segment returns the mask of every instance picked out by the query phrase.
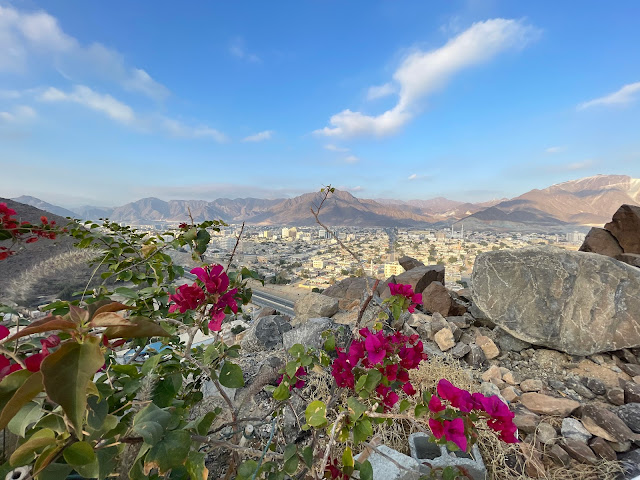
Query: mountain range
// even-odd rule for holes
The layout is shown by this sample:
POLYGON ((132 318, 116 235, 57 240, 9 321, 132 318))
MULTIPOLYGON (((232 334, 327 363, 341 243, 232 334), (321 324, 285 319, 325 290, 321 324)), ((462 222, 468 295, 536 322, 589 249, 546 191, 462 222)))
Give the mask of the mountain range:
MULTIPOLYGON (((640 180, 623 175, 599 175, 553 185, 541 190, 535 189, 511 199, 504 199, 481 203, 466 203, 440 197, 426 200, 360 199, 345 191, 335 190, 322 206, 321 219, 326 225, 379 226, 462 226, 474 230, 496 229, 501 230, 566 230, 574 226, 592 226, 605 224, 622 203, 640 204, 640 180)), ((146 198, 115 208, 86 206, 71 211, 45 202, 34 197, 24 196, 13 199, 59 215, 93 219, 104 217, 120 222, 140 224, 168 221, 183 222, 192 216, 194 220, 221 219, 228 223, 244 222, 261 225, 293 225, 306 226, 316 224, 310 209, 322 199, 320 193, 308 193, 289 199, 223 198, 212 201, 196 200, 176 200, 164 201, 157 198, 146 198)))

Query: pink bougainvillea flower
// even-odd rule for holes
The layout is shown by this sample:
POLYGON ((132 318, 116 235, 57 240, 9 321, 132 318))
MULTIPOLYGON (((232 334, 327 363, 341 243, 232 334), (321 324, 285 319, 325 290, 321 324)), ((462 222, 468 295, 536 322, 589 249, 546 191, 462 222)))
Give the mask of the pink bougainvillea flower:
POLYGON ((444 426, 441 421, 436 419, 430 418, 429 421, 429 426, 435 438, 439 439, 443 437, 445 432, 444 427, 444 426))
POLYGON ((497 396, 493 396, 489 397, 485 397, 482 401, 482 406, 485 412, 495 419, 504 421, 514 418, 515 414, 511 412, 508 406, 497 396))
POLYGON ((10 332, 8 328, 3 325, 0 325, 0 340, 1 340, 9 336, 10 332))
POLYGON ((417 393, 415 389, 411 383, 407 382, 402 386, 402 390, 408 395, 411 396, 417 393))
POLYGON ((24 360, 25 365, 30 372, 36 372, 40 371, 40 367, 42 362, 49 354, 41 351, 40 353, 34 354, 28 357, 24 360))
POLYGON ((42 344, 42 351, 48 354, 48 350, 49 348, 53 348, 59 345, 61 341, 59 337, 58 336, 54 334, 55 335, 51 335, 45 339, 40 340, 41 346, 42 344))
POLYGON ((428 404, 428 406, 429 410, 435 413, 445 410, 446 407, 442 404, 441 400, 438 396, 434 395, 433 394, 428 404))
POLYGON ((191 285, 186 284, 177 288, 176 293, 170 296, 170 301, 174 302, 174 304, 170 306, 169 310, 170 314, 179 308, 180 313, 184 313, 188 310, 195 310, 205 297, 204 293, 200 287, 195 283, 191 285))
POLYGON ((224 267, 218 264, 215 264, 204 267, 197 267, 191 270, 190 272, 198 277, 199 280, 204 284, 207 291, 211 294, 217 294, 221 295, 229 288, 229 277, 224 271, 224 267))
POLYGON ((212 311, 211 315, 211 319, 208 324, 209 330, 214 331, 220 331, 221 329, 222 323, 225 317, 225 314, 223 310, 218 310, 216 311, 212 311))
POLYGON ((389 284, 390 292, 392 296, 397 296, 395 295, 403 296, 408 299, 410 303, 408 307, 408 311, 412 314, 415 310, 415 306, 418 304, 422 304, 422 295, 414 292, 411 285, 399 284, 389 284))
POLYGON ((365 354, 365 345, 363 341, 354 341, 351 345, 349 349, 348 355, 349 361, 352 365, 356 365, 360 359, 364 358, 365 354))
POLYGON ((368 354, 368 359, 370 363, 374 365, 377 364, 382 363, 386 355, 385 345, 381 340, 377 334, 367 336, 365 343, 365 348, 368 354))
POLYGON ((471 395, 468 391, 457 388, 446 379, 441 379, 437 386, 437 392, 441 398, 449 401, 453 407, 457 408, 464 412, 470 412, 474 407, 474 403, 471 395))
POLYGON ((465 434, 464 424, 464 420, 461 418, 456 418, 451 421, 444 421, 444 435, 446 440, 452 442, 458 446, 462 451, 466 451, 467 447, 467 438, 465 434))

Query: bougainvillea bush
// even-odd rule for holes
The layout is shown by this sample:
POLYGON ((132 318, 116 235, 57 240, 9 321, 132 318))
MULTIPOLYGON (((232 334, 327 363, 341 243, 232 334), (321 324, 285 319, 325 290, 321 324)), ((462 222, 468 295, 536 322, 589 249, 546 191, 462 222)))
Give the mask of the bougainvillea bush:
POLYGON ((416 308, 421 300, 408 285, 390 285, 391 295, 381 306, 381 320, 374 325, 358 326, 350 342, 339 346, 333 333, 325 332, 323 349, 314 349, 298 344, 288 350, 289 359, 276 382, 263 388, 272 394, 272 408, 264 418, 248 417, 227 391, 245 387, 244 374, 236 359, 241 355, 239 346, 225 344, 220 335, 225 319, 232 318, 252 299, 248 281, 259 277, 245 268, 236 271, 203 262, 212 230, 218 229, 222 222, 184 223, 175 230, 153 235, 106 220, 102 222, 69 223, 68 233, 42 219, 42 225, 18 224, 15 211, 1 205, 0 237, 12 240, 12 247, 0 251, 15 255, 15 244, 67 234, 76 238, 78 248, 95 249, 94 265, 106 268, 101 279, 117 280, 80 293, 83 299, 47 305, 48 316, 29 322, 6 306, 0 312, 13 314, 0 327, 0 428, 19 436, 18 447, 5 454, 0 477, 16 467, 28 466, 34 479, 66 478, 73 471, 85 477, 103 479, 118 473, 133 478, 207 479, 206 452, 221 449, 229 452, 225 478, 278 480, 288 478, 350 478, 356 470, 361 480, 372 479, 372 465, 366 460, 358 461, 357 452, 376 447, 370 443, 374 424, 409 418, 421 429, 432 429, 434 440, 453 449, 468 450, 477 439, 476 424, 482 417, 504 442, 517 442, 510 410, 495 397, 488 398, 461 390, 442 379, 435 394, 418 395, 408 373, 428 360, 418 335, 406 335, 390 328, 393 319, 416 308), (312 400, 301 411, 303 435, 299 441, 287 444, 277 432, 283 429, 284 410, 296 408, 291 398, 320 370, 331 372, 333 383, 330 401, 312 400), (192 269, 193 282, 180 281, 184 271, 167 252, 188 247, 201 266, 192 269), (195 416, 194 407, 203 405, 203 384, 209 380, 225 404, 195 416), (268 438, 245 439, 243 432, 254 423, 270 427, 268 438), (211 339, 205 346, 192 346, 197 333, 211 339))

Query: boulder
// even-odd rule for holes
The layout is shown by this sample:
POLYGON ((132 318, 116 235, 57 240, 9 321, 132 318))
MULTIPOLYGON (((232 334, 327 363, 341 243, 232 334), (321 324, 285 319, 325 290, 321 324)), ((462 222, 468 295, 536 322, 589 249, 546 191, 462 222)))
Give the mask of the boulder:
POLYGON ((598 459, 594 453, 588 445, 580 441, 572 439, 566 439, 563 444, 564 449, 571 457, 575 459, 579 462, 594 465, 598 463, 598 459))
POLYGON ((523 394, 521 397, 521 403, 530 411, 538 414, 551 415, 556 415, 564 417, 569 415, 581 405, 578 402, 573 400, 562 398, 557 398, 538 393, 529 392, 523 394))
POLYGON ((640 295, 640 270, 607 257, 590 253, 569 251, 554 247, 544 246, 482 253, 476 259, 472 276, 474 303, 498 325, 512 335, 526 342, 545 346, 575 355, 584 356, 599 352, 618 350, 623 348, 640 346, 640 295))
POLYGON ((429 285, 422 293, 423 307, 428 311, 434 313, 440 313, 443 317, 461 315, 465 313, 466 309, 456 303, 442 283, 438 281, 432 281, 429 285))
POLYGON ((407 256, 402 256, 398 261, 401 266, 406 270, 404 271, 408 271, 414 268, 419 267, 425 266, 423 262, 421 262, 414 258, 407 256))
POLYGON ((292 329, 283 333, 282 340, 284 349, 287 350, 295 344, 301 344, 306 347, 321 348, 325 340, 322 335, 323 331, 330 330, 334 331, 337 346, 344 346, 348 337, 350 337, 350 331, 344 327, 340 330, 344 334, 338 334, 339 324, 334 323, 331 318, 312 318, 303 324, 299 325, 292 329))
MULTIPOLYGON (((418 266, 395 276, 394 281, 390 281, 387 283, 407 284, 411 285, 415 293, 421 293, 433 282, 439 282, 444 285, 445 269, 444 265, 428 265, 426 266, 418 266)), ((381 296, 383 298, 390 296, 389 289, 387 286, 381 296)))
POLYGON ((590 432, 585 428, 580 420, 573 418, 563 418, 561 426, 561 433, 564 438, 578 440, 586 444, 592 436, 590 432))
POLYGON ((292 329, 292 327, 289 321, 289 317, 280 315, 270 315, 262 318, 254 322, 245 332, 240 344, 243 351, 252 352, 258 352, 280 348, 283 346, 282 339, 284 333, 292 329))
POLYGON ((603 438, 611 442, 626 442, 624 441, 639 439, 640 437, 636 434, 614 413, 596 405, 591 404, 584 406, 582 413, 582 422, 585 428, 592 434, 603 438))
POLYGON ((611 222, 605 224, 604 228, 610 232, 615 237, 625 253, 631 253, 640 254, 640 207, 626 204, 623 204, 616 212, 613 216, 611 222))
POLYGON ((309 293, 296 302, 294 306, 294 310, 295 316, 291 323, 295 325, 303 323, 309 318, 330 317, 337 313, 339 308, 338 303, 338 299, 327 296, 323 294, 315 293, 309 293))
MULTIPOLYGON (((341 308, 346 308, 355 301, 360 302, 364 295, 365 290, 367 290, 367 280, 371 289, 375 283, 375 279, 370 278, 368 279, 360 277, 349 277, 331 286, 323 291, 322 294, 329 297, 338 299, 341 308)), ((375 291, 379 296, 387 284, 380 283, 375 291)))
POLYGON ((606 460, 613 461, 617 459, 616 453, 611 447, 607 441, 600 437, 594 437, 589 443, 589 445, 592 450, 597 456, 606 460))
POLYGON ((611 257, 615 257, 618 255, 623 253, 623 250, 614 236, 608 231, 602 228, 593 227, 588 233, 579 250, 583 252, 591 252, 611 257))
POLYGON ((614 408, 613 410, 618 417, 635 433, 640 433, 640 403, 630 403, 614 408))
POLYGON ((640 254, 623 253, 618 255, 615 258, 618 260, 628 264, 636 267, 640 267, 640 254))

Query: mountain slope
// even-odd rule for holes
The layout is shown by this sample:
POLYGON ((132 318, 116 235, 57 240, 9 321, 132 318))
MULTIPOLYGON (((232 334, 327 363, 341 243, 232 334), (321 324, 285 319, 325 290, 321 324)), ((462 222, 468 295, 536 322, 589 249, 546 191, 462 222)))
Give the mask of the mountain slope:
POLYGON ((12 199, 13 201, 32 206, 41 210, 58 215, 62 217, 76 217, 75 213, 67 209, 49 203, 32 196, 23 195, 12 199))

